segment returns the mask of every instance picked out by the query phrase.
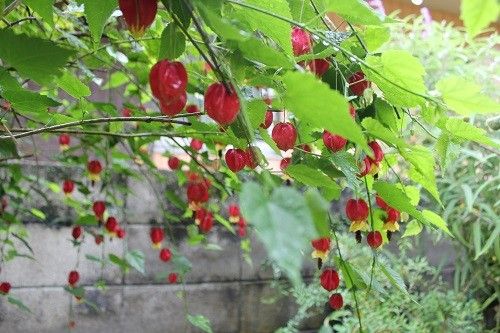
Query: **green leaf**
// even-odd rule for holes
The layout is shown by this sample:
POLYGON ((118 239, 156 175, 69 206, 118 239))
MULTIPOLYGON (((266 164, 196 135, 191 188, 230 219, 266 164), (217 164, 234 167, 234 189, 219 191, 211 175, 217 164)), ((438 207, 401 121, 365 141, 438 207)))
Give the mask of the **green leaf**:
POLYGON ((204 332, 209 333, 213 333, 210 322, 207 318, 202 315, 198 315, 194 316, 189 314, 187 316, 188 321, 194 326, 200 329, 204 332))
POLYGON ((493 140, 486 136, 486 131, 462 120, 457 118, 448 118, 445 123, 445 127, 448 132, 448 135, 469 141, 474 141, 479 143, 497 147, 499 147, 499 145, 493 141, 493 140))
POLYGON ((260 128, 258 130, 263 141, 267 144, 278 154, 280 154, 281 153, 275 142, 272 139, 272 138, 269 134, 266 129, 260 128))
POLYGON ((87 226, 98 225, 98 222, 95 216, 93 215, 82 215, 84 216, 80 216, 76 222, 77 225, 87 226))
POLYGON ((73 74, 68 71, 64 71, 63 75, 55 80, 56 84, 70 95, 77 99, 83 97, 90 96, 91 92, 88 86, 81 82, 76 75, 73 74))
POLYGON ((20 75, 34 80, 40 84, 47 84, 51 82, 53 78, 61 75, 63 66, 67 63, 69 57, 73 55, 75 51, 62 48, 53 42, 46 39, 42 39, 28 36, 24 34, 15 35, 10 29, 0 30, 0 59, 16 69, 20 75))
POLYGON ((437 214, 431 211, 427 210, 423 210, 422 213, 423 215, 426 219, 428 221, 434 226, 442 230, 448 234, 449 236, 454 237, 452 233, 449 230, 445 221, 437 214))
POLYGON ((44 220, 46 219, 46 215, 40 210, 35 208, 31 208, 30 211, 32 215, 40 219, 40 220, 44 220))
POLYGON ((294 179, 306 185, 318 187, 325 187, 337 190, 339 194, 341 189, 337 183, 321 171, 310 167, 306 165, 302 164, 297 164, 295 165, 291 165, 286 168, 286 174, 287 174, 294 179))
POLYGON ((327 84, 317 79, 312 73, 287 72, 283 78, 286 88, 286 93, 284 100, 286 107, 296 115, 301 121, 306 123, 311 126, 319 128, 323 128, 331 132, 342 136, 362 146, 365 150, 369 151, 365 138, 360 128, 349 114, 347 100, 340 93, 329 88, 327 84))
POLYGON ((392 269, 386 264, 384 260, 380 259, 377 263, 377 266, 380 267, 381 272, 385 275, 391 284, 395 287, 402 293, 408 297, 411 298, 403 279, 397 272, 392 269))
POLYGON ((144 275, 145 273, 145 258, 143 253, 139 250, 132 250, 134 251, 130 251, 125 254, 125 259, 129 265, 144 275))
POLYGON ((339 256, 334 257, 336 266, 340 268, 342 277, 345 282, 346 288, 349 289, 353 288, 353 286, 357 289, 365 289, 367 286, 363 279, 354 268, 351 264, 346 261, 342 260, 339 256))
POLYGON ((411 204, 410 199, 404 192, 395 185, 387 182, 379 181, 375 181, 373 185, 373 189, 377 192, 388 205, 400 211, 405 212, 409 214, 425 225, 429 225, 430 223, 423 214, 419 211, 411 204))
POLYGON ((22 89, 23 90, 4 90, 0 89, 0 92, 5 99, 9 101, 14 109, 21 113, 40 113, 43 117, 46 113, 48 117, 47 109, 50 107, 55 107, 60 105, 59 103, 48 97, 34 92, 22 89))
POLYGON ((229 221, 219 214, 215 214, 215 219, 220 223, 230 232, 234 234, 235 234, 234 228, 233 227, 229 221))
POLYGON ((286 57, 283 53, 278 51, 259 40, 255 38, 248 38, 237 43, 239 48, 245 56, 248 59, 256 62, 261 63, 270 67, 275 67, 292 68, 293 65, 290 59, 286 57))
POLYGON ((497 0, 462 0, 460 11, 461 13, 460 17, 463 21, 467 32, 472 38, 478 34, 491 23, 496 21, 498 17, 500 9, 500 6, 497 0))
POLYGON ((123 273, 124 272, 127 273, 130 267, 129 263, 126 260, 119 257, 114 254, 109 254, 109 260, 116 265, 119 266, 123 273))
POLYGON ((500 105, 488 97, 480 93, 481 87, 470 80, 456 76, 450 76, 440 80, 436 85, 436 89, 440 92, 444 101, 451 110, 463 115, 479 114, 500 113, 500 105))
POLYGON ((265 102, 259 99, 247 102, 247 112, 248 118, 250 122, 251 127, 255 129, 260 127, 258 126, 264 122, 266 112, 268 107, 267 106, 265 102))
POLYGON ((328 0, 326 6, 328 10, 336 13, 351 23, 358 24, 362 24, 375 25, 383 23, 381 19, 369 6, 365 1, 361 0, 328 0))
MULTIPOLYGON (((292 55, 291 34, 291 28, 290 24, 280 19, 276 18, 264 13, 259 12, 255 10, 239 6, 235 6, 235 8, 240 20, 246 21, 254 31, 259 31, 271 38, 282 48, 287 55, 292 55)), ((290 9, 286 0, 260 1, 262 0, 246 0, 245 3, 249 4, 275 14, 291 19, 290 9)))
POLYGON ((42 19, 48 24, 52 27, 54 27, 53 14, 53 8, 54 0, 23 0, 23 2, 27 5, 38 14, 39 14, 42 19))
POLYGON ((99 42, 105 25, 108 19, 115 9, 117 8, 118 4, 117 0, 78 0, 79 4, 83 3, 85 7, 84 9, 86 18, 87 20, 92 37, 95 42, 99 42))
MULTIPOLYGON (((13 139, 9 138, 10 139, 6 139, 0 140, 0 156, 4 158, 5 158, 19 157, 19 155, 15 141, 13 139)), ((3 133, 1 134, 5 134, 7 133, 3 133)))
POLYGON ((388 26, 368 26, 362 31, 358 31, 358 33, 364 42, 369 52, 374 52, 376 51, 387 42, 389 41, 390 37, 390 32, 388 26))
POLYGON ((306 191, 305 196, 306 201, 309 208, 311 212, 314 223, 319 236, 320 237, 330 237, 330 230, 328 214, 330 205, 321 195, 316 189, 311 188, 306 191))
POLYGON ((175 59, 179 57, 184 53, 186 46, 185 36, 179 28, 175 24, 169 23, 164 29, 161 36, 161 41, 158 58, 159 60, 163 59, 167 59, 171 60, 175 59))
POLYGON ((404 233, 402 236, 402 238, 407 237, 418 235, 422 231, 423 227, 421 223, 420 223, 416 220, 411 220, 407 225, 404 233))
POLYGON ((474 260, 478 260, 477 259, 488 251, 494 243, 496 241, 498 241, 498 237, 500 234, 500 223, 497 223, 495 228, 493 232, 491 234, 488 239, 485 243, 483 247, 480 251, 476 253, 474 260))
POLYGON ((33 314, 33 312, 20 300, 12 296, 8 296, 7 298, 8 302, 16 306, 21 310, 26 312, 29 313, 33 314))
POLYGON ((85 294, 85 290, 82 286, 78 287, 73 287, 65 286, 64 289, 66 291, 74 296, 79 298, 83 298, 85 294))
POLYGON ((406 142, 402 139, 398 138, 394 132, 384 126, 379 122, 375 119, 368 117, 363 119, 362 126, 373 136, 384 141, 386 143, 395 147, 403 147, 407 146, 406 142))
POLYGON ((259 185, 253 182, 245 182, 240 197, 240 206, 244 216, 255 228, 257 234, 267 250, 269 255, 285 272, 294 284, 298 284, 301 279, 300 271, 302 266, 302 257, 309 247, 311 239, 317 238, 315 227, 305 198, 293 188, 285 187, 275 189, 271 195, 267 194, 259 185))
POLYGON ((390 50, 385 52, 380 56, 368 56, 365 61, 369 66, 362 65, 363 71, 369 80, 375 83, 382 91, 386 100, 390 103, 398 106, 407 107, 412 107, 423 104, 426 101, 420 96, 426 94, 427 90, 423 79, 425 74, 424 68, 419 60, 406 51, 398 50, 390 50))

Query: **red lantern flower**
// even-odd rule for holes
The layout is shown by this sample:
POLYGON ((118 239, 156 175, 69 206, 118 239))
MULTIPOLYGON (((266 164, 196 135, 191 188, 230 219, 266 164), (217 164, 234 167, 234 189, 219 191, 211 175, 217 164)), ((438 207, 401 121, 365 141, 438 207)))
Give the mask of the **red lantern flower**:
POLYGON ((180 164, 180 160, 176 157, 175 156, 171 156, 168 161, 168 165, 171 170, 175 170, 179 168, 180 164))
POLYGON ((104 241, 104 237, 101 235, 96 235, 95 234, 94 239, 96 245, 99 245, 104 241))
POLYGON ((358 231, 365 230, 367 227, 366 220, 369 214, 369 208, 366 202, 362 199, 351 199, 347 201, 345 210, 347 215, 348 219, 352 222, 349 231, 358 231))
POLYGON ((246 149, 245 154, 245 165, 251 169, 255 169, 257 166, 256 159, 256 155, 255 151, 253 147, 250 147, 246 149))
POLYGON ((75 226, 74 228, 73 226, 72 232, 72 236, 74 240, 77 240, 82 234, 82 227, 80 226, 75 226))
POLYGON ((152 242, 153 247, 159 249, 161 248, 161 244, 164 238, 164 232, 163 228, 159 227, 152 227, 150 231, 150 238, 152 242))
POLYGON ((11 288, 11 284, 8 282, 4 282, 0 283, 0 293, 4 295, 8 294, 11 288))
POLYGON ((320 282, 323 288, 328 291, 331 291, 335 289, 339 286, 340 279, 338 273, 333 269, 329 268, 324 270, 320 277, 320 282))
POLYGON ((238 172, 240 171, 245 167, 246 163, 246 152, 240 149, 230 149, 226 152, 225 156, 225 160, 227 165, 230 170, 234 172, 238 172))
POLYGON ((157 11, 157 0, 119 0, 119 7, 123 14, 125 20, 132 35, 136 38, 138 38, 142 36, 147 28, 152 24, 155 18, 157 11))
POLYGON ((168 282, 171 284, 175 284, 178 280, 178 274, 176 273, 170 273, 168 276, 168 282))
POLYGON ((363 177, 369 174, 372 175, 376 174, 378 171, 378 165, 371 160, 372 159, 367 156, 366 156, 359 165, 360 171, 359 177, 363 177))
POLYGON ((172 254, 170 250, 166 248, 162 248, 159 254, 159 257, 161 261, 166 262, 170 261, 172 254))
POLYGON ((67 134, 61 134, 59 137, 59 142, 61 152, 62 151, 64 151, 70 148, 69 147, 71 141, 71 137, 67 134))
POLYGON ((199 111, 199 109, 197 105, 191 104, 186 106, 186 112, 190 114, 194 113, 198 113, 199 111))
POLYGON ((391 207, 378 195, 376 195, 376 204, 381 208, 385 210, 389 209, 391 207))
POLYGON ((308 63, 308 66, 312 72, 314 72, 318 77, 322 77, 328 70, 330 66, 330 63, 325 59, 314 59, 308 63))
POLYGON ((379 163, 383 160, 384 156, 384 155, 383 151, 377 141, 372 141, 367 144, 371 147, 371 148, 374 154, 374 158, 370 160, 377 164, 379 163))
POLYGON ((341 294, 340 293, 336 293, 332 295, 331 295, 329 300, 329 304, 332 309, 334 310, 338 310, 343 307, 343 298, 341 294))
POLYGON ((102 167, 101 163, 97 160, 90 160, 87 165, 87 169, 89 173, 89 177, 91 181, 99 181, 100 179, 100 174, 102 171, 102 167))
POLYGON ((371 83, 365 79, 365 76, 363 72, 360 71, 355 73, 348 79, 350 89, 354 94, 358 96, 362 96, 365 90, 371 86, 371 83))
POLYGON ((236 223, 240 221, 240 210, 238 205, 236 204, 230 204, 228 208, 229 214, 229 221, 233 223, 236 223))
POLYGON ((162 114, 172 117, 180 113, 184 108, 186 104, 187 100, 187 96, 186 92, 183 92, 178 95, 167 96, 163 96, 160 100, 160 107, 162 114))
POLYGON ((311 52, 312 49, 311 40, 310 36, 308 32, 298 27, 293 27, 291 35, 292 44, 293 50, 295 56, 298 56, 311 52))
POLYGON ((286 151, 293 148, 295 144, 297 137, 297 132, 293 124, 286 122, 282 122, 277 124, 276 124, 272 131, 272 138, 275 143, 280 150, 286 151))
POLYGON ((68 282, 70 286, 74 287, 78 282, 80 278, 79 273, 75 270, 74 270, 70 272, 68 276, 68 282))
POLYGON ((291 158, 283 158, 280 162, 280 167, 281 171, 283 171, 289 166, 291 162, 291 158))
POLYGON ((369 232, 367 236, 367 242, 371 248, 375 249, 379 247, 382 243, 383 241, 381 233, 378 231, 371 231, 373 232, 369 232))
POLYGON ((95 201, 92 208, 95 215, 98 220, 102 220, 106 207, 105 202, 101 201, 95 201))
POLYGON ((209 199, 209 186, 204 182, 194 182, 187 185, 187 198, 191 209, 195 210, 199 208, 200 204, 207 202, 209 199))
POLYGON ((330 238, 328 237, 324 237, 322 238, 316 239, 311 241, 311 244, 314 249, 312 256, 314 258, 318 258, 324 261, 327 257, 330 249, 330 238))
POLYGON ((197 210, 195 216, 195 222, 199 227, 200 231, 204 233, 207 233, 212 229, 213 225, 213 217, 212 213, 207 210, 203 208, 197 210))
POLYGON ((116 231, 116 236, 120 239, 124 239, 126 235, 126 231, 123 229, 119 227, 118 227, 116 231))
POLYGON ((201 150, 203 146, 203 142, 200 140, 196 139, 192 139, 190 143, 190 147, 194 150, 197 151, 201 150))
POLYGON ((116 218, 112 216, 109 216, 105 224, 105 227, 108 232, 112 234, 115 234, 117 231, 119 226, 116 218))
POLYGON ((347 140, 339 135, 335 135, 325 130, 323 133, 322 137, 324 145, 330 150, 334 152, 338 152, 344 148, 347 142, 347 140))
POLYGON ((274 116, 272 111, 266 111, 264 122, 260 124, 260 127, 264 129, 268 129, 271 125, 273 121, 274 116))
MULTIPOLYGON (((185 96, 188 79, 187 73, 183 64, 175 61, 171 62, 168 60, 161 60, 154 65, 150 70, 149 81, 153 95, 162 102, 167 102, 165 101, 184 94, 185 96)), ((183 106, 184 108, 185 102, 183 106)))
POLYGON ((385 220, 384 226, 384 230, 386 230, 390 232, 394 232, 399 230, 399 227, 400 213, 399 211, 393 208, 389 207, 386 211, 387 217, 385 220))
POLYGON ((75 185, 73 181, 71 180, 66 180, 63 182, 63 186, 62 186, 64 194, 67 196, 68 196, 73 192, 75 185))
POLYGON ((211 118, 221 125, 228 125, 234 122, 239 112, 240 106, 239 98, 232 88, 228 92, 222 83, 214 83, 208 87, 205 93, 204 106, 206 112, 210 118, 211 118))
POLYGON ((127 118, 132 116, 132 111, 128 108, 123 108, 121 112, 121 113, 123 117, 127 117, 127 118))

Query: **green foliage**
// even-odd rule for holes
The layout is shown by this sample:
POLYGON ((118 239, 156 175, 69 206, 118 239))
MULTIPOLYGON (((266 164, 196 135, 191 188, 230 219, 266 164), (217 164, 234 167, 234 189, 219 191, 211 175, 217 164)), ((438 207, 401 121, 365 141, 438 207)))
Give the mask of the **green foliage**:
POLYGON ((468 33, 473 37, 479 33, 491 23, 496 21, 500 12, 500 4, 495 0, 462 0, 461 5, 461 19, 463 20, 468 33))
POLYGON ((302 253, 308 248, 310 240, 316 238, 316 232, 309 208, 303 196, 295 190, 290 188, 277 188, 269 196, 257 183, 249 182, 244 184, 240 197, 240 204, 243 214, 255 227, 257 234, 267 250, 269 255, 287 274, 296 285, 300 280, 300 270, 302 266, 302 253))

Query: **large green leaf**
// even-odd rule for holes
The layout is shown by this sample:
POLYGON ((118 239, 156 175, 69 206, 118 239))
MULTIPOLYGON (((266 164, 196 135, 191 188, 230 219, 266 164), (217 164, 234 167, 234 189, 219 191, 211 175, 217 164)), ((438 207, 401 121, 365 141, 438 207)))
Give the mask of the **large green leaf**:
POLYGON ((55 80, 59 87, 64 90, 70 95, 76 98, 79 98, 89 96, 91 92, 88 86, 81 82, 78 77, 68 71, 64 71, 63 75, 55 80))
POLYGON ((369 24, 374 25, 381 24, 382 21, 378 14, 373 11, 365 1, 361 0, 328 0, 326 4, 327 9, 336 13, 351 23, 362 24, 369 24))
POLYGON ((306 185, 317 187, 325 187, 337 190, 340 195, 340 190, 341 190, 339 186, 336 182, 321 171, 303 164, 294 164, 296 165, 291 165, 286 168, 286 172, 289 176, 298 181, 306 185))
POLYGON ((405 107, 413 107, 424 103, 424 98, 418 95, 425 95, 427 90, 423 79, 425 71, 420 61, 415 57, 406 51, 398 50, 390 50, 385 52, 380 56, 370 56, 365 59, 368 66, 362 65, 363 71, 370 81, 374 82, 382 91, 386 100, 395 105, 405 107))
POLYGON ((41 16, 44 21, 52 27, 54 27, 53 16, 53 8, 54 0, 23 0, 26 5, 27 5, 38 14, 41 16))
POLYGON ((445 124, 445 128, 450 136, 461 139, 470 141, 474 141, 480 143, 492 146, 498 147, 499 145, 493 141, 493 140, 486 136, 486 131, 462 120, 457 118, 448 118, 445 124))
POLYGON ((498 0, 462 0, 461 5, 461 14, 460 16, 463 21, 467 31, 472 37, 476 36, 479 33, 491 23, 496 21, 499 15, 500 7, 498 0))
POLYGON ((328 215, 330 206, 328 201, 326 201, 316 189, 310 187, 305 194, 305 198, 311 212, 314 223, 319 236, 320 237, 330 237, 330 228, 328 215))
POLYGON ((186 46, 185 37, 181 30, 173 23, 169 23, 164 29, 161 36, 161 41, 158 59, 167 59, 171 60, 175 59, 179 57, 184 53, 186 46))
POLYGON ((342 136, 362 146, 368 151, 366 140, 360 128, 349 114, 347 100, 339 93, 329 88, 327 84, 317 79, 312 73, 287 72, 283 78, 286 88, 286 93, 284 100, 286 107, 296 115, 302 123, 304 122, 313 127, 323 128, 331 132, 342 136))
POLYGON ((42 113, 46 113, 48 116, 47 108, 57 106, 61 104, 48 97, 31 91, 25 90, 2 90, 0 85, 0 92, 4 98, 12 104, 13 108, 22 113, 42 113))
POLYGON ((41 84, 48 84, 56 77, 62 75, 62 69, 74 51, 62 48, 53 42, 45 39, 35 38, 22 34, 16 35, 10 30, 0 30, 0 59, 16 69, 20 75, 32 79, 41 84))
POLYGON ((368 117, 363 119, 362 126, 373 136, 384 141, 386 143, 393 146, 398 147, 403 147, 407 146, 406 142, 402 139, 398 138, 394 132, 384 126, 379 122, 375 119, 368 117))
POLYGON ((119 2, 116 0, 78 0, 79 3, 83 3, 85 7, 85 14, 89 27, 92 37, 95 42, 99 42, 105 25, 110 16, 117 7, 119 2))
POLYGON ((188 321, 194 326, 198 328, 202 331, 207 333, 211 333, 213 332, 211 328, 210 322, 207 318, 202 315, 198 315, 194 316, 189 314, 187 316, 188 321))
POLYGON ((124 257, 128 264, 132 267, 138 271, 143 274, 145 274, 145 257, 141 250, 134 250, 126 253, 124 257))
POLYGON ((308 250, 310 240, 318 236, 306 200, 298 191, 288 187, 277 188, 269 195, 257 184, 253 182, 246 182, 243 187, 240 197, 240 207, 245 218, 254 226, 258 236, 267 250, 270 257, 283 269, 294 284, 298 284, 301 280, 302 254, 308 250))
MULTIPOLYGON (((291 36, 291 28, 290 24, 282 20, 249 8, 245 8, 241 6, 236 6, 235 8, 240 20, 246 21, 253 30, 261 32, 272 39, 283 49, 286 54, 291 55, 292 53, 291 36)), ((246 0, 245 3, 258 7, 275 14, 291 19, 290 9, 286 0, 260 1, 262 0, 246 0)))
POLYGON ((436 85, 437 90, 441 93, 444 101, 451 110, 463 115, 469 115, 477 113, 483 114, 500 112, 500 104, 494 101, 481 93, 481 87, 470 80, 456 76, 450 76, 440 80, 436 85))
POLYGON ((434 226, 439 229, 440 229, 445 232, 450 236, 453 237, 453 236, 449 230, 445 221, 437 214, 432 211, 427 210, 423 210, 422 213, 423 215, 426 219, 428 221, 434 226))

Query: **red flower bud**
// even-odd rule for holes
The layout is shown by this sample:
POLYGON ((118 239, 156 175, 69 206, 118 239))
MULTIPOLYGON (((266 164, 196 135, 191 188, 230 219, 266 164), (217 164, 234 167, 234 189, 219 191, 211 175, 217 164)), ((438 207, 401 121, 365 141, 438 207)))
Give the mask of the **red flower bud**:
POLYGON ((379 247, 382 243, 383 241, 381 233, 378 231, 371 231, 373 232, 369 232, 367 236, 367 242, 371 248, 375 249, 379 247))
POLYGON ((253 147, 250 147, 246 149, 245 154, 245 165, 251 169, 255 169, 257 167, 256 156, 255 151, 253 147))
POLYGON ((365 79, 365 76, 363 72, 360 71, 355 73, 348 79, 350 89, 354 94, 358 96, 362 96, 365 90, 371 86, 371 83, 365 79))
POLYGON ((231 87, 231 91, 227 91, 225 87, 222 83, 214 83, 208 87, 205 93, 204 107, 207 115, 221 125, 228 125, 234 122, 239 112, 240 105, 238 96, 231 87))
POLYGON ((264 129, 268 129, 271 125, 273 121, 274 116, 272 111, 266 111, 264 122, 260 124, 260 127, 264 129))
POLYGON ((239 219, 240 214, 240 210, 238 205, 236 204, 230 204, 228 208, 230 218, 231 217, 238 217, 239 219))
POLYGON ((170 250, 166 248, 162 248, 159 254, 159 257, 161 261, 166 262, 170 261, 172 254, 170 250))
POLYGON ((11 288, 11 284, 8 282, 3 282, 1 283, 0 284, 0 293, 6 295, 4 294, 8 294, 11 288))
POLYGON ((171 284, 175 284, 177 282, 178 278, 178 274, 176 273, 170 273, 168 276, 168 282, 171 284))
POLYGON ((119 239, 124 239, 126 235, 126 231, 123 229, 119 227, 118 227, 116 231, 116 234, 119 239))
POLYGON ((72 236, 74 240, 77 240, 82 234, 82 227, 80 226, 75 226, 74 228, 73 226, 72 232, 72 236))
POLYGON ((115 217, 109 216, 105 224, 105 227, 108 232, 112 233, 116 233, 117 230, 119 226, 118 223, 117 219, 115 217))
POLYGON ((74 270, 70 272, 68 276, 68 282, 70 286, 74 287, 78 282, 80 278, 79 273, 76 271, 74 270))
POLYGON ((192 139, 190 145, 190 146, 193 150, 197 151, 201 150, 203 146, 203 142, 200 140, 196 139, 192 139))
MULTIPOLYGON (((166 103, 166 100, 183 95, 185 96, 188 78, 187 73, 183 64, 179 62, 171 62, 167 60, 161 60, 154 65, 150 70, 149 81, 153 95, 162 102, 166 103)), ((184 108, 185 102, 183 106, 184 108)))
POLYGON ((104 237, 101 235, 95 235, 94 238, 96 245, 100 245, 104 240, 104 237))
POLYGON ((352 118, 355 118, 356 114, 356 109, 351 105, 353 104, 349 104, 349 108, 350 116, 351 114, 352 118))
POLYGON ((340 282, 338 273, 333 269, 325 269, 321 275, 320 278, 320 282, 323 288, 328 291, 331 291, 335 289, 339 286, 339 282, 340 282))
POLYGON ((67 134, 61 134, 59 137, 59 144, 62 146, 69 146, 71 139, 71 137, 67 134))
POLYGON ((325 252, 326 252, 330 250, 330 238, 328 237, 324 237, 322 238, 316 239, 311 241, 311 244, 314 249, 318 251, 325 252))
POLYGON ((106 209, 106 207, 105 202, 101 201, 95 201, 92 208, 95 215, 97 219, 101 220, 106 209))
POLYGON ((391 207, 378 195, 376 195, 376 204, 381 208, 385 210, 389 209, 391 207))
POLYGON ((201 232, 206 233, 207 233, 212 229, 213 225, 213 217, 212 213, 207 210, 203 208, 197 210, 195 216, 195 220, 198 225, 201 232))
POLYGON ((150 231, 150 238, 154 247, 158 249, 161 245, 162 240, 163 242, 164 236, 164 232, 163 228, 159 227, 152 227, 150 231))
POLYGON ((346 214, 349 220, 355 222, 362 221, 366 220, 369 214, 369 208, 366 202, 362 199, 349 199, 346 204, 346 209, 345 207, 346 214))
POLYGON ((322 77, 328 70, 330 66, 330 63, 325 59, 314 59, 308 63, 308 66, 312 72, 314 72, 318 77, 322 77))
POLYGON ((280 162, 280 167, 281 171, 283 171, 289 166, 291 162, 291 158, 283 158, 280 162))
POLYGON ((191 203, 203 203, 208 201, 209 197, 209 193, 208 191, 209 187, 204 182, 200 182, 198 183, 192 183, 187 186, 187 194, 188 202, 191 203))
POLYGON ((371 141, 373 142, 369 142, 368 144, 371 148, 374 154, 374 158, 370 160, 377 164, 379 163, 383 160, 384 156, 384 154, 380 146, 377 141, 371 141))
POLYGON ((238 235, 242 238, 246 236, 246 226, 239 225, 238 228, 238 235))
POLYGON ((360 172, 359 177, 363 177, 371 173, 372 169, 373 169, 374 165, 371 160, 367 155, 362 161, 359 166, 360 172))
POLYGON ((238 172, 240 171, 245 167, 246 163, 246 152, 240 149, 230 149, 226 152, 225 156, 225 160, 227 165, 230 170, 234 172, 238 172))
POLYGON ((329 300, 329 304, 330 306, 333 310, 337 310, 343 307, 343 298, 341 294, 340 293, 336 293, 332 295, 331 295, 329 300))
POLYGON ((171 157, 170 157, 168 161, 168 165, 171 170, 175 170, 179 168, 180 164, 180 160, 177 157, 173 156, 171 157))
POLYGON ((119 6, 122 13, 130 31, 135 38, 138 38, 142 36, 147 28, 152 24, 155 18, 157 11, 157 0, 119 0, 119 6))
POLYGON ((98 176, 102 171, 102 167, 101 163, 97 160, 92 160, 90 161, 89 161, 87 166, 88 172, 92 175, 96 175, 98 176))
POLYGON ((295 128, 292 123, 286 122, 282 122, 275 125, 272 131, 272 138, 275 143, 280 150, 286 151, 294 147, 297 136, 297 132, 295 128))
POLYGON ((330 150, 334 152, 338 152, 344 148, 347 142, 347 140, 339 135, 335 135, 325 130, 323 133, 322 137, 324 145, 330 150))
POLYGON ((75 185, 73 181, 69 180, 64 180, 62 188, 63 188, 63 192, 67 195, 71 194, 73 192, 75 185))
POLYGON ((122 116, 125 117, 131 117, 132 115, 132 111, 128 108, 123 108, 121 112, 122 116))
POLYGON ((298 27, 293 27, 291 35, 293 51, 295 56, 298 56, 311 52, 312 48, 310 36, 308 32, 298 27))
POLYGON ((387 212, 387 217, 385 221, 386 222, 393 222, 391 223, 398 222, 400 219, 400 213, 398 210, 389 207, 386 212, 387 212))

